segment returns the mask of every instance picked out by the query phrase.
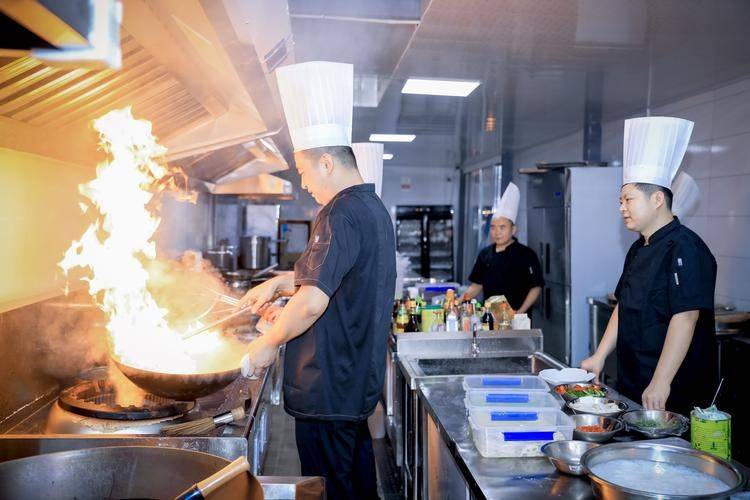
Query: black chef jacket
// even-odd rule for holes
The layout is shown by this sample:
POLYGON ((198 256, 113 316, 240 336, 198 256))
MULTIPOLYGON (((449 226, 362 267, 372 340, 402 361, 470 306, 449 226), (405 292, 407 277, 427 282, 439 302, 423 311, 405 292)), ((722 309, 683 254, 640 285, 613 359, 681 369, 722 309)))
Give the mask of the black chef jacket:
POLYGON ((640 402, 642 393, 650 382, 658 362, 672 316, 683 311, 699 310, 699 316, 688 352, 671 385, 670 394, 666 404, 667 408, 685 414, 696 405, 707 406, 710 402, 718 375, 714 315, 714 298, 717 264, 709 249, 699 236, 675 219, 654 233, 646 246, 643 236, 634 242, 627 254, 623 271, 615 292, 619 304, 617 349, 618 365, 618 390, 635 401, 640 402))
POLYGON ((394 229, 388 212, 374 190, 374 184, 360 184, 343 190, 321 209, 314 223, 311 238, 304 252, 295 264, 295 286, 310 285, 318 288, 331 298, 322 316, 304 333, 286 344, 284 374, 284 396, 286 412, 297 418, 358 421, 365 419, 373 412, 383 388, 387 337, 389 332, 396 277, 394 229))
POLYGON ((535 287, 540 287, 544 285, 539 259, 533 250, 517 241, 514 236, 512 243, 501 252, 496 252, 494 243, 481 250, 479 254, 469 277, 470 282, 482 285, 485 299, 497 295, 504 295, 513 309, 517 310, 523 303, 530 290, 535 287))

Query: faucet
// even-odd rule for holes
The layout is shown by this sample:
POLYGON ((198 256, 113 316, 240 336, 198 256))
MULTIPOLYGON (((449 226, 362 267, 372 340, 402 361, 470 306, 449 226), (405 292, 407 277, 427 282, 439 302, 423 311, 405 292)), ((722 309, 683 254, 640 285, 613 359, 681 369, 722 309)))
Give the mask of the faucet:
POLYGON ((471 353, 473 358, 476 358, 479 353, 480 353, 478 341, 477 336, 477 325, 473 325, 472 332, 472 340, 471 353))

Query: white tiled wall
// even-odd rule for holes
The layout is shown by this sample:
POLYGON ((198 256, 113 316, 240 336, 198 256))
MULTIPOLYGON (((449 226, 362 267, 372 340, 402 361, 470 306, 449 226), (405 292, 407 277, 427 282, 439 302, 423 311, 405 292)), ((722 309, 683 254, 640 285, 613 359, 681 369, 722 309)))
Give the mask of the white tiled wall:
MULTIPOLYGON (((727 303, 744 310, 750 310, 750 78, 654 109, 651 114, 683 117, 696 123, 682 168, 696 180, 701 192, 700 204, 683 222, 701 236, 711 249, 718 263, 716 303, 727 303)), ((623 119, 604 124, 602 135, 603 160, 622 162, 623 119)))

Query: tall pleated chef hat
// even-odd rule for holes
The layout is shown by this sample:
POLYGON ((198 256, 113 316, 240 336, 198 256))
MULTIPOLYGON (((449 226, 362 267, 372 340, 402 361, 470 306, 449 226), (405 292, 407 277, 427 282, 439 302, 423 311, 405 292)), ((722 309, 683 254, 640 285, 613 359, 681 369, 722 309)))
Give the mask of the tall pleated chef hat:
POLYGON ((687 148, 694 124, 690 121, 678 118, 668 117, 644 117, 625 120, 624 137, 623 185, 631 183, 645 183, 658 185, 669 189, 676 174, 687 148))
POLYGON ((671 189, 673 193, 672 213, 680 217, 688 217, 696 207, 699 201, 700 191, 697 184, 691 176, 684 172, 679 172, 672 184, 671 189))
POLYGON ((276 71, 276 75, 283 108, 295 152, 314 148, 332 146, 351 146, 353 102, 353 65, 349 64, 321 61, 314 61, 280 67, 276 71))
POLYGON ((371 183, 375 184, 375 193, 381 197, 383 169, 383 155, 384 145, 381 143, 365 142, 363 143, 353 143, 352 148, 355 156, 358 169, 362 178, 365 183, 371 183))
POLYGON ((500 217, 503 217, 508 219, 515 224, 517 216, 520 200, 520 192, 517 186, 511 181, 500 198, 496 199, 493 208, 493 219, 500 217))

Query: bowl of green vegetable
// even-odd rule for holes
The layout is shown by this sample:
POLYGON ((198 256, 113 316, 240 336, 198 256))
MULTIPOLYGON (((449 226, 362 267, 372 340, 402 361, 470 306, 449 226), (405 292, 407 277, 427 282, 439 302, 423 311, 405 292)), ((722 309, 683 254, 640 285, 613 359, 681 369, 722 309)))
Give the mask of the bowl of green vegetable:
POLYGON ((621 418, 627 430, 637 432, 652 438, 671 436, 680 436, 688 430, 689 426, 689 420, 684 416, 674 412, 663 410, 633 410, 622 415, 621 418))
POLYGON ((554 392, 562 397, 567 403, 578 398, 587 396, 600 397, 607 397, 608 391, 603 385, 592 383, 573 383, 569 384, 562 384, 554 387, 554 392))

